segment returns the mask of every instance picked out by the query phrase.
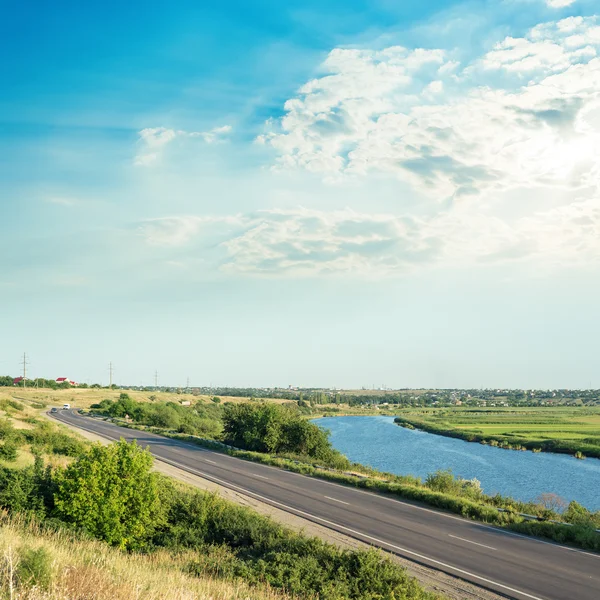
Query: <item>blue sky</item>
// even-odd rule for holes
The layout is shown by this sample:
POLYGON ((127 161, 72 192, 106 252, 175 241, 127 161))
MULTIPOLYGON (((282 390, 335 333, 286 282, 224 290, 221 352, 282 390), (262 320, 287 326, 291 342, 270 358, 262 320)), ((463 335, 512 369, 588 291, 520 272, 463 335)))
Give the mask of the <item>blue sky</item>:
POLYGON ((3 4, 0 106, 0 214, 4 227, 0 242, 0 372, 17 373, 19 354, 29 352, 31 375, 107 383, 109 361, 114 362, 119 383, 151 384, 155 368, 163 384, 230 385, 509 387, 600 387, 596 345, 600 328, 596 299, 600 292, 600 19, 593 0, 525 0, 401 3, 386 0, 307 2, 140 3, 37 3, 3 4))

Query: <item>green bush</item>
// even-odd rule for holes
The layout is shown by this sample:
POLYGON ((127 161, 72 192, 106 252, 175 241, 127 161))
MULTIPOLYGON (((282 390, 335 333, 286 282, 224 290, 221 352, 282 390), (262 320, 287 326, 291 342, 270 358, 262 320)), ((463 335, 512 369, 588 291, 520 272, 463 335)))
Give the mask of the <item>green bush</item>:
POLYGON ((17 579, 20 585, 26 587, 36 587, 43 590, 48 589, 52 580, 52 556, 44 547, 38 548, 22 548, 19 552, 19 559, 16 570, 17 579))
POLYGON ((48 453, 74 457, 79 455, 85 451, 85 443, 69 434, 63 433, 54 429, 50 423, 43 422, 38 424, 35 429, 23 431, 22 435, 24 436, 26 442, 30 443, 34 451, 39 454, 44 453, 48 453))
POLYGON ((330 444, 327 433, 314 424, 301 417, 295 403, 283 406, 262 402, 258 404, 230 404, 225 406, 223 417, 223 438, 227 443, 239 448, 257 452, 270 453, 288 453, 311 457, 328 464, 332 461, 339 460, 341 456, 330 444))
POLYGON ((18 448, 14 441, 6 441, 2 444, 0 444, 0 459, 5 460, 10 462, 16 460, 18 453, 18 448))
POLYGON ((600 551, 600 534, 596 532, 594 526, 578 525, 568 526, 547 522, 528 521, 524 522, 511 524, 510 528, 515 531, 529 535, 544 537, 563 544, 571 544, 586 549, 592 550, 597 552, 600 551))
POLYGON ((0 467, 0 507, 7 509, 13 513, 33 513, 45 517, 46 511, 44 501, 47 482, 40 470, 35 467, 30 467, 23 469, 12 469, 0 467))
POLYGON ((94 445, 63 471, 59 472, 56 477, 57 490, 54 498, 57 516, 64 520, 88 531, 94 536, 111 544, 124 548, 134 548, 142 545, 154 527, 160 524, 161 503, 157 486, 156 476, 151 470, 153 459, 149 452, 138 447, 136 443, 130 444, 123 440, 108 446, 94 445))
POLYGON ((417 582, 406 574, 405 570, 376 551, 345 551, 317 539, 294 533, 269 519, 246 508, 231 504, 214 495, 198 492, 174 492, 167 523, 154 537, 155 545, 176 551, 192 549, 198 551, 197 558, 188 564, 188 572, 199 575, 210 575, 228 578, 240 577, 251 583, 265 581, 274 587, 281 588, 295 597, 319 598, 323 600, 393 598, 414 599, 430 599, 434 597, 421 589, 417 582))

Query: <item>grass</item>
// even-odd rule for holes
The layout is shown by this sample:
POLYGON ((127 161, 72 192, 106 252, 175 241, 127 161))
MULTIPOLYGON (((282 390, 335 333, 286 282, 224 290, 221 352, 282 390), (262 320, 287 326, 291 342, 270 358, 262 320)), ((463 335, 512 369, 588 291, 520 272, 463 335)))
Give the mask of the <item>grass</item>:
POLYGON ((80 539, 70 533, 49 531, 38 526, 13 520, 0 515, 0 597, 13 598, 21 600, 140 600, 194 600, 198 599, 225 600, 283 600, 289 597, 273 590, 265 584, 251 587, 240 581, 228 581, 207 576, 186 574, 185 569, 190 562, 198 559, 198 553, 193 551, 173 553, 160 551, 147 555, 123 553, 100 542, 80 539), (28 552, 41 550, 47 558, 48 580, 20 582, 21 567, 28 552))
MULTIPOLYGON (((105 399, 117 400, 124 390, 134 401, 145 402, 174 402, 189 401, 193 404, 197 402, 211 402, 213 396, 166 392, 126 390, 115 389, 115 390, 91 388, 75 388, 55 390, 47 388, 20 388, 12 387, 4 388, 0 387, 0 404, 4 398, 33 404, 35 402, 47 404, 49 408, 53 406, 62 407, 63 403, 68 403, 75 407, 87 409, 93 404, 98 403, 105 399)), ((235 403, 248 402, 249 398, 241 397, 219 396, 222 403, 229 402, 235 403)), ((290 401, 283 399, 264 399, 268 402, 279 403, 285 403, 290 401)), ((253 401, 261 400, 257 398, 253 401)))
POLYGON ((425 431, 472 441, 500 445, 508 445, 514 448, 557 452, 573 454, 580 452, 587 456, 600 458, 600 407, 540 407, 518 408, 456 408, 407 409, 399 411, 397 421, 401 424, 408 424, 425 431))
POLYGON ((46 464, 55 467, 64 467, 74 459, 70 456, 66 456, 63 449, 55 445, 62 440, 69 438, 84 442, 84 438, 53 421, 48 420, 39 415, 41 410, 48 410, 39 408, 39 399, 35 398, 33 394, 23 397, 18 394, 18 390, 0 388, 0 445, 6 441, 5 436, 12 439, 18 445, 16 460, 7 460, 0 457, 0 466, 15 468, 23 468, 33 465, 36 454, 41 456, 46 464), (9 427, 9 433, 3 435, 4 427, 8 421, 9 427))

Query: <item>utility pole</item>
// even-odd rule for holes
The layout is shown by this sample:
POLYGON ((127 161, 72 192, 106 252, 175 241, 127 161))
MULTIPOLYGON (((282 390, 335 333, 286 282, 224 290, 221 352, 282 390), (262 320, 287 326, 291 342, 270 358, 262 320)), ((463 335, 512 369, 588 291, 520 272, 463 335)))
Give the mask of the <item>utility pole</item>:
POLYGON ((189 377, 187 377, 186 388, 187 389, 189 389, 190 385, 190 381, 189 377))
POLYGON ((155 374, 154 378, 155 382, 155 389, 158 389, 158 372, 159 371, 155 370, 155 374))
POLYGON ((26 384, 27 366, 27 357, 25 352, 24 352, 22 361, 23 373, 23 383, 24 389, 26 388, 26 384))
POLYGON ((112 388, 113 380, 113 366, 112 362, 109 362, 109 387, 112 388))

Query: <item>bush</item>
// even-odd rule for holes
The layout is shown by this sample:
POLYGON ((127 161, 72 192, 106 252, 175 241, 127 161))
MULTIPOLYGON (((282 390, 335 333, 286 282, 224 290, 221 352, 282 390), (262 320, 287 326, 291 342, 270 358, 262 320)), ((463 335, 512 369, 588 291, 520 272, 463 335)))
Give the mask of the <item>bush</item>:
POLYGON ((45 487, 48 483, 40 469, 35 467, 30 467, 23 469, 12 469, 0 467, 0 507, 7 509, 12 513, 33 513, 44 517, 46 513, 46 507, 44 503, 45 487))
POLYGON ((97 538, 122 548, 134 548, 142 545, 155 526, 160 524, 160 502, 156 476, 151 470, 153 459, 149 452, 138 447, 136 443, 130 444, 122 440, 105 447, 96 444, 58 475, 56 480, 58 488, 54 498, 57 515, 64 520, 88 531, 97 538))
POLYGON ((198 492, 174 492, 167 524, 155 535, 154 542, 157 546, 165 546, 175 551, 193 549, 199 553, 188 565, 188 572, 199 575, 210 575, 228 578, 240 577, 251 583, 267 581, 273 587, 281 588, 294 597, 319 598, 323 600, 354 599, 432 599, 433 596, 423 591, 415 580, 408 576, 403 568, 385 558, 377 551, 345 551, 320 540, 291 532, 273 521, 246 508, 231 504, 214 495, 198 492))
POLYGON ((0 445, 0 459, 2 459, 11 462, 16 460, 18 453, 18 449, 16 444, 12 441, 7 441, 0 445))
POLYGON ((74 457, 79 455, 85 451, 85 443, 79 440, 71 435, 54 430, 50 423, 44 422, 39 424, 34 430, 25 430, 22 434, 27 442, 30 443, 34 452, 40 454, 44 452, 61 455, 74 457))
POLYGON ((515 531, 531 535, 548 538, 554 541, 565 544, 572 544, 582 548, 592 550, 597 552, 600 551, 600 534, 596 532, 593 526, 575 525, 571 527, 563 525, 546 522, 529 521, 525 522, 512 524, 510 528, 515 531))
POLYGON ((314 458, 329 464, 341 455, 332 448, 328 438, 328 434, 317 426, 301 417, 295 404, 284 407, 267 403, 226 405, 223 414, 223 438, 226 443, 247 450, 266 453, 282 453, 302 455, 314 458))
POLYGON ((27 587, 36 587, 42 589, 48 589, 52 579, 52 556, 45 548, 41 547, 36 549, 32 548, 24 548, 19 551, 19 559, 16 571, 17 579, 20 586, 27 587))
POLYGON ((454 477, 451 470, 439 470, 434 473, 428 475, 425 482, 425 486, 435 491, 476 500, 482 497, 482 491, 480 482, 476 479, 467 480, 460 478, 454 477))

